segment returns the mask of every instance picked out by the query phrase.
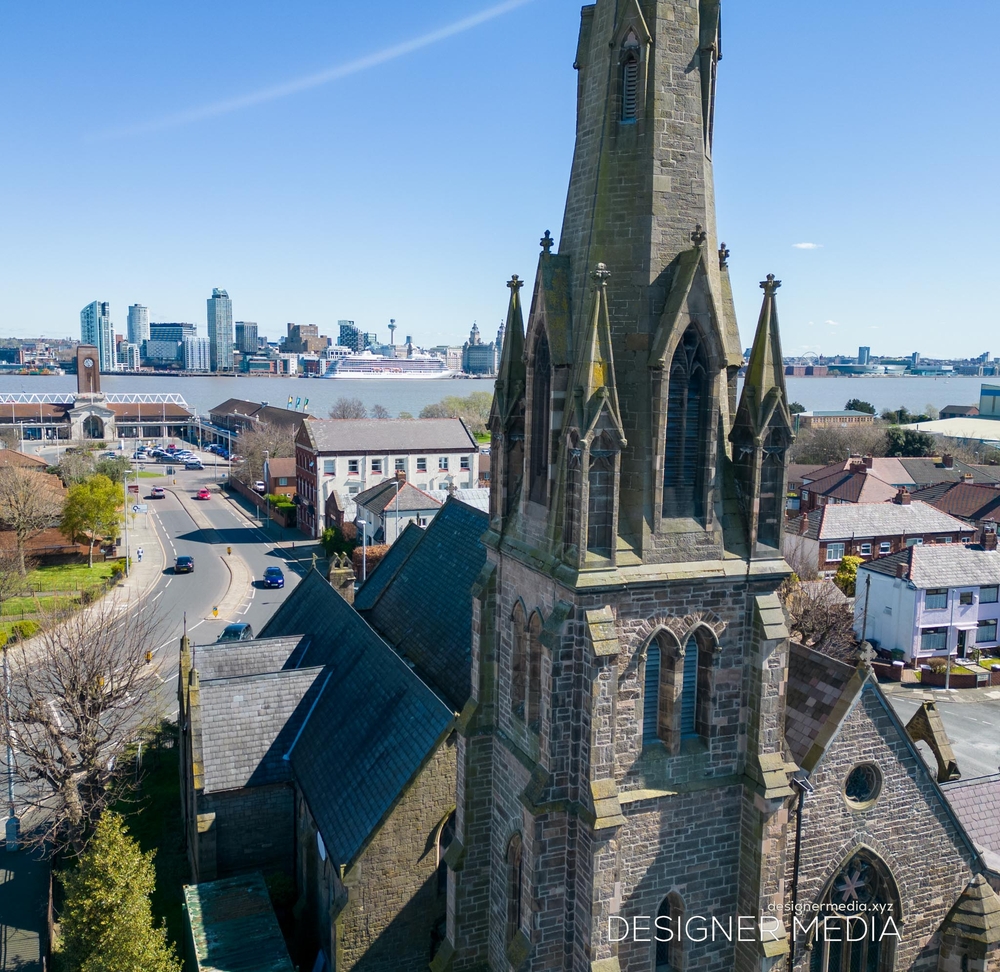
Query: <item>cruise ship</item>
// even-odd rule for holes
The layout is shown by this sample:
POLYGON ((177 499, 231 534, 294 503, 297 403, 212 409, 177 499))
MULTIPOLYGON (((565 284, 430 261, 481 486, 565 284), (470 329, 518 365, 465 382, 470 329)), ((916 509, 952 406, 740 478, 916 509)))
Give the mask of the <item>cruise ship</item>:
POLYGON ((455 375, 456 371, 448 368, 441 358, 415 351, 411 357, 392 357, 377 355, 369 351, 337 357, 331 361, 323 377, 333 379, 438 379, 449 378, 455 375))

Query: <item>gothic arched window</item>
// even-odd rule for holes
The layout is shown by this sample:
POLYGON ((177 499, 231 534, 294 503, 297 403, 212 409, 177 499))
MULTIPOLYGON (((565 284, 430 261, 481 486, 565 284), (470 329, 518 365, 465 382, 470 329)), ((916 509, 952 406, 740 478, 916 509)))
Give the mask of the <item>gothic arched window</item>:
POLYGON ((507 915, 505 940, 508 945, 520 929, 522 920, 523 908, 523 855, 522 840, 520 834, 515 834, 509 842, 506 856, 507 876, 507 915))
POLYGON ((683 972, 683 939, 680 934, 684 921, 684 905, 679 895, 673 892, 663 900, 659 908, 654 925, 654 972, 683 972))
POLYGON ((639 43, 635 33, 630 31, 623 44, 621 63, 621 120, 625 122, 632 122, 636 120, 638 109, 639 53, 639 43))
POLYGON ((705 488, 708 436, 709 381, 707 357, 695 326, 689 326, 675 352, 669 368, 667 399, 667 415, 664 460, 663 516, 704 518, 705 488))
POLYGON ((854 913, 863 915, 867 933, 858 941, 849 941, 845 931, 833 928, 813 941, 810 972, 890 972, 894 967, 894 938, 892 926, 886 928, 889 919, 899 926, 900 916, 900 902, 894 881, 886 865, 872 852, 863 849, 855 853, 840 870, 829 886, 822 903, 829 908, 819 912, 832 927, 837 924, 837 916, 854 913), (842 905, 847 911, 838 910, 842 905))
POLYGON ((527 638, 526 621, 522 604, 518 600, 512 613, 512 636, 513 640, 511 666, 511 711, 518 716, 524 719, 525 711, 528 663, 527 658, 527 638))
POLYGON ((588 482, 589 488, 587 550, 601 557, 611 558, 614 539, 614 496, 615 452, 608 436, 603 433, 591 443, 588 482))
POLYGON ((659 644, 655 639, 648 646, 646 655, 644 679, 643 714, 643 733, 642 737, 644 746, 659 739, 659 718, 661 655, 659 644))
POLYGON ((456 820, 455 811, 452 811, 439 829, 437 840, 437 858, 438 862, 437 875, 437 889, 439 895, 445 895, 447 890, 447 876, 448 868, 445 859, 445 855, 455 836, 455 826, 456 820))
POLYGON ((761 458, 760 498, 757 541, 772 548, 779 548, 781 520, 784 514, 783 480, 785 452, 784 435, 779 431, 771 430, 764 441, 763 454, 761 458))
POLYGON ((546 334, 543 327, 536 338, 532 360, 531 431, 529 481, 529 500, 543 505, 546 501, 549 461, 551 445, 550 403, 551 391, 551 356, 546 334))

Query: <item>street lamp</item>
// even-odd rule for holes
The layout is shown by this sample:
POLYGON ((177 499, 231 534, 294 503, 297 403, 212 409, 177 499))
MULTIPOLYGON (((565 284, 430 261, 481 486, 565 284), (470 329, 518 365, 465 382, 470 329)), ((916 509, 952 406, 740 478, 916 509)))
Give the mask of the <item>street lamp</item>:
POLYGON ((270 520, 269 511, 269 496, 267 468, 267 464, 269 456, 269 450, 265 449, 263 452, 264 458, 263 471, 265 490, 266 516, 267 517, 266 522, 265 529, 269 535, 269 524, 270 520))
POLYGON ((15 811, 12 731, 10 723, 10 710, 11 678, 8 657, 8 647, 5 643, 3 650, 4 713, 7 731, 6 737, 7 791, 8 813, 5 830, 7 852, 17 851, 19 842, 19 822, 15 811))

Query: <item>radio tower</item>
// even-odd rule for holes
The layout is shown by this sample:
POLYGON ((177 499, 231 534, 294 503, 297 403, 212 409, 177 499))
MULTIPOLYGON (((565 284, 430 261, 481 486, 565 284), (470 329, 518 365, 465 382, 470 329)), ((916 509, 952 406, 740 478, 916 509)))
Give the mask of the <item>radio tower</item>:
POLYGON ((393 348, 395 347, 394 334, 397 326, 394 319, 390 319, 389 327, 390 335, 390 344, 393 348))

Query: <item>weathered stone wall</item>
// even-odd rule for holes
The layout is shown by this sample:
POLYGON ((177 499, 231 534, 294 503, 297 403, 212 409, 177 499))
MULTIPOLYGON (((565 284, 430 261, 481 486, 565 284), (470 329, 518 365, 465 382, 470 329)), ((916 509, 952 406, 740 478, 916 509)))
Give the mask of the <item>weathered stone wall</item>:
MULTIPOLYGON (((342 888, 332 867, 315 864, 305 872, 314 874, 322 886, 311 895, 318 903, 319 921, 328 908, 344 905, 334 916, 335 968, 340 972, 356 969, 365 972, 425 972, 430 957, 432 929, 445 912, 445 897, 438 892, 437 872, 438 862, 436 838, 440 827, 455 806, 456 746, 453 738, 442 744, 408 789, 356 863, 344 876, 342 888)), ((314 854, 316 845, 314 831, 311 844, 314 854)))
POLYGON ((294 794, 290 784, 277 784, 202 795, 198 807, 198 814, 215 813, 213 828, 216 853, 216 876, 220 878, 253 870, 260 870, 266 873, 281 872, 291 877, 294 872, 293 850, 294 844, 294 794))
MULTIPOLYGON (((809 779, 816 791, 808 795, 803 808, 801 858, 798 891, 799 906, 821 902, 830 881, 860 845, 874 851, 890 869, 898 888, 902 906, 902 937, 894 968, 911 972, 929 972, 938 968, 938 931, 943 920, 972 877, 973 856, 922 760, 898 734, 875 690, 867 688, 809 779), (880 797, 866 810, 853 809, 844 798, 843 787, 850 770, 859 762, 873 762, 883 775, 880 797)), ((794 968, 800 972, 809 969, 809 954, 799 942, 794 968)), ((786 883, 792 885, 793 848, 789 847, 786 883)), ((794 840, 794 811, 788 839, 794 840)))

